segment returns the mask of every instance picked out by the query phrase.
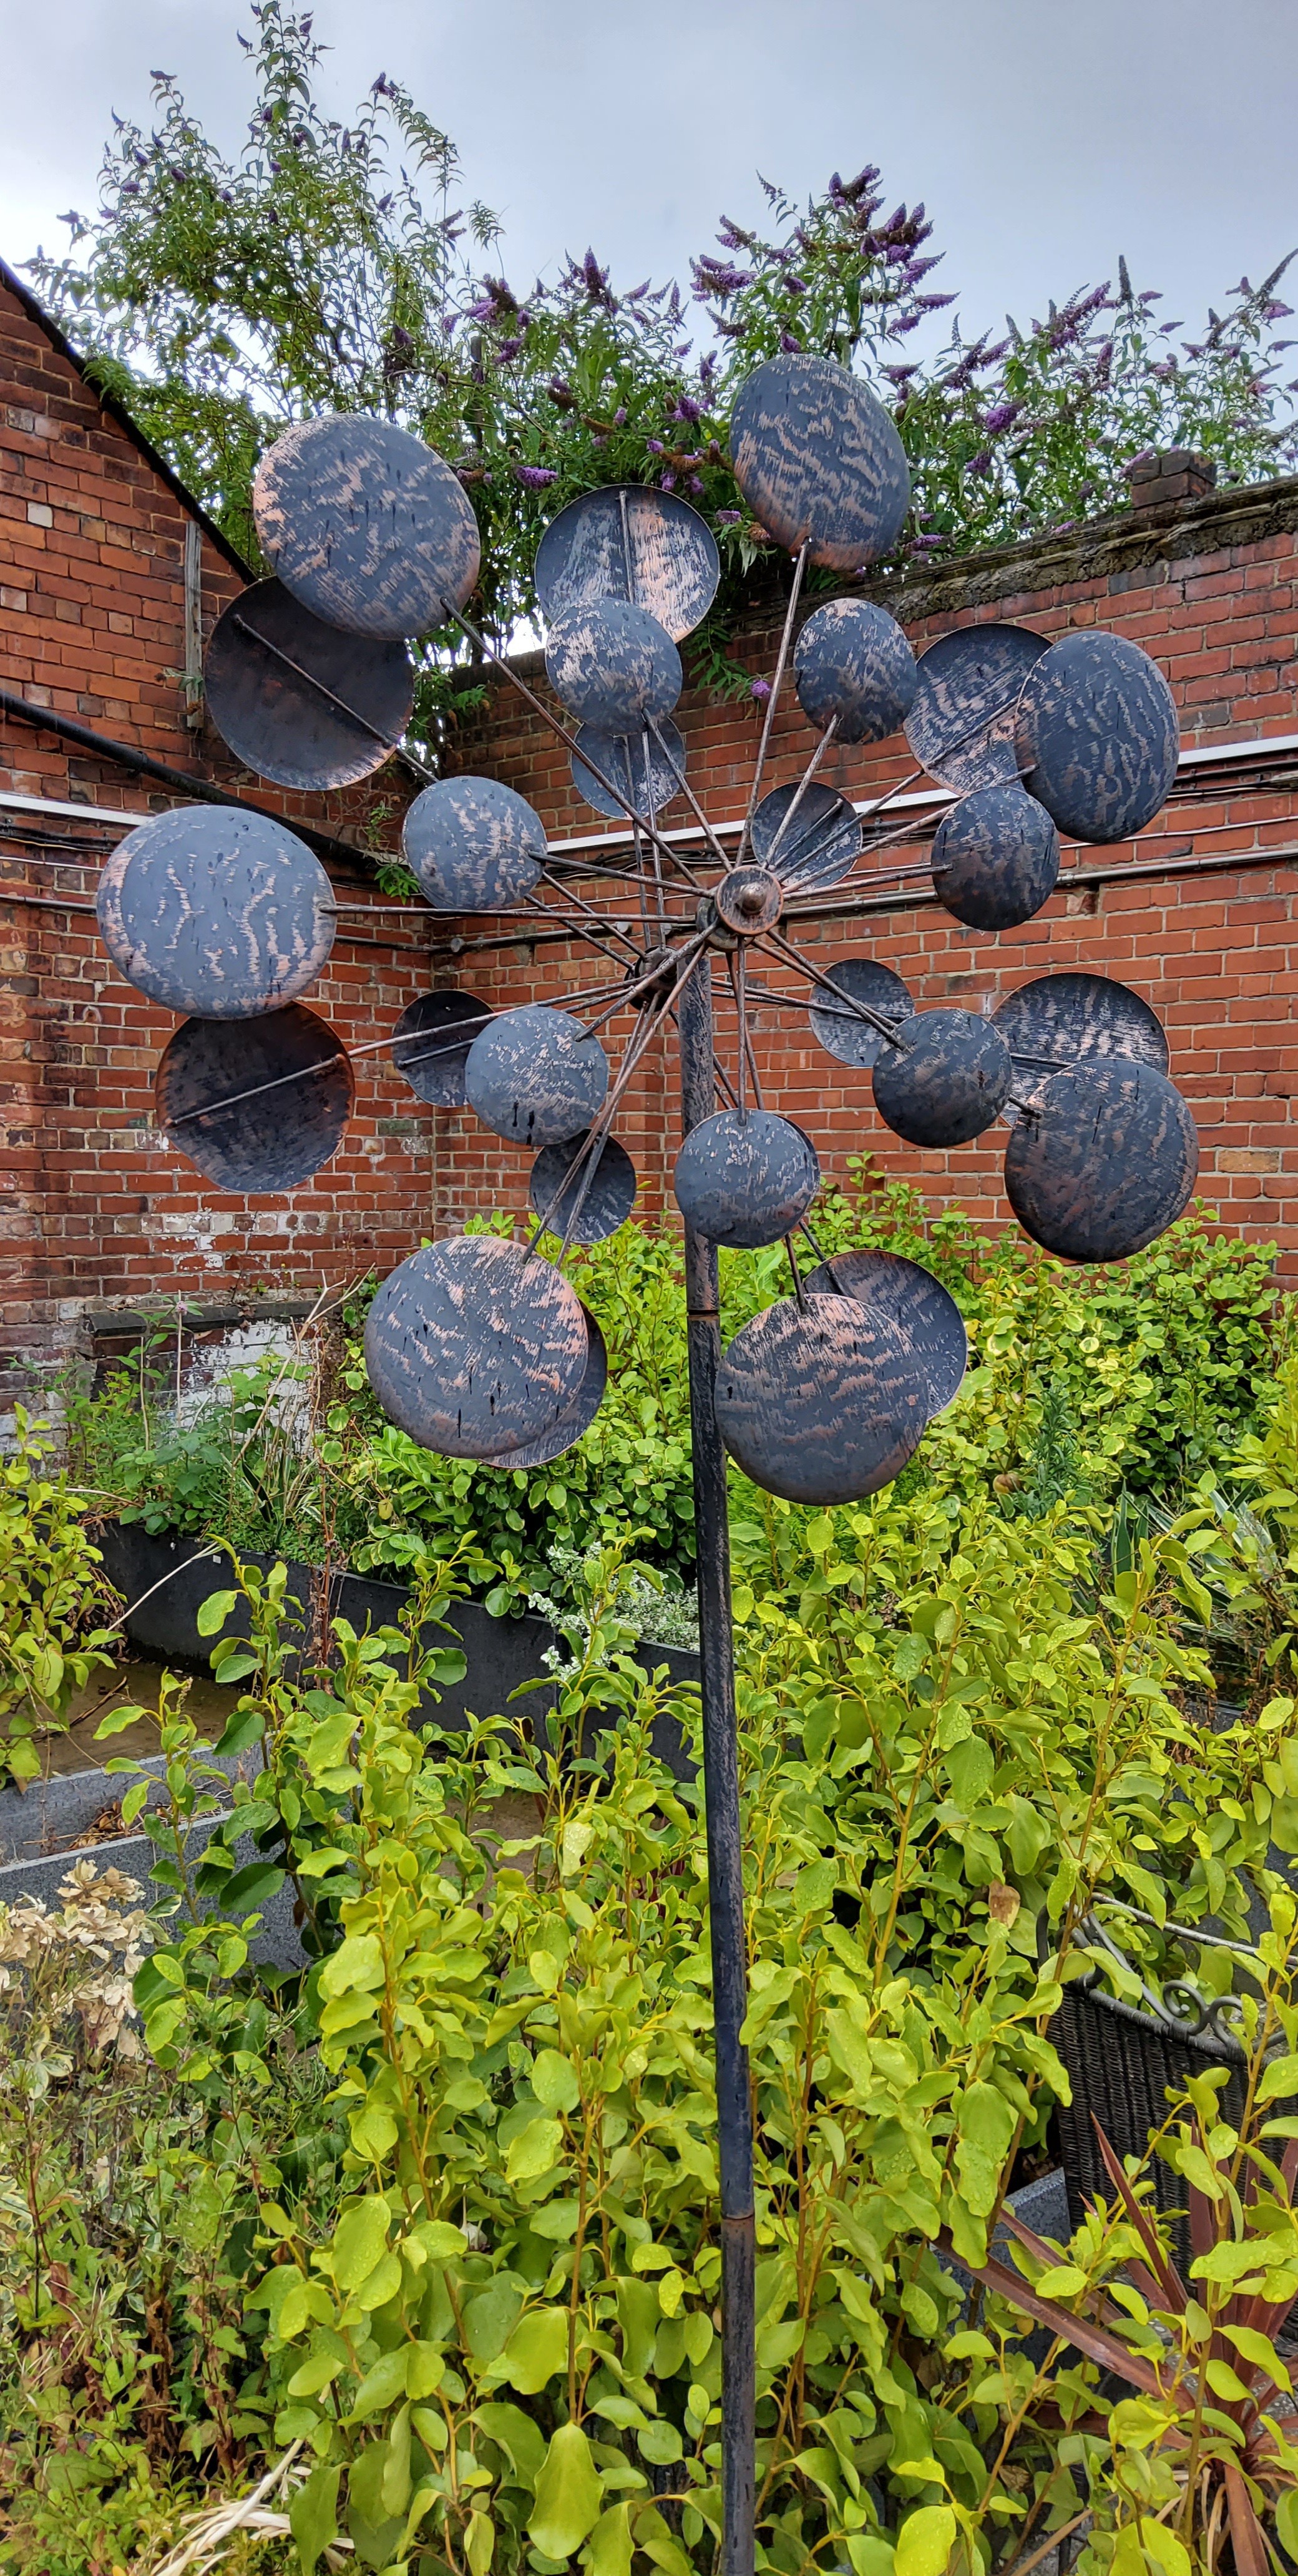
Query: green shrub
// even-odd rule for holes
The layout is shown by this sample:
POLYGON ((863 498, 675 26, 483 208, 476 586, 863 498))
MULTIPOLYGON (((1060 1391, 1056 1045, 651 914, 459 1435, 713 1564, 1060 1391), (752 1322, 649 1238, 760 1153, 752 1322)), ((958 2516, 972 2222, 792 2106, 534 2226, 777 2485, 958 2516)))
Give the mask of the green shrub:
MULTIPOLYGON (((328 1548, 360 1570, 401 1575, 419 1560, 471 1542, 492 1570, 482 1579, 493 1610, 526 1608, 530 1594, 554 1595, 554 1568, 635 1532, 636 1554, 677 1586, 693 1581, 693 1518, 683 1284, 678 1236, 628 1225, 612 1241, 570 1257, 570 1277, 598 1319, 609 1349, 609 1392, 590 1432, 549 1467, 524 1472, 441 1458, 421 1448, 384 1419, 368 1388, 361 1345, 366 1295, 346 1311, 347 1356, 332 1403, 304 1381, 301 1362, 237 1371, 188 1429, 168 1421, 165 1388, 140 1359, 74 1410, 75 1463, 99 1502, 149 1526, 228 1537, 238 1548, 319 1558, 328 1548), (296 1416, 281 1403, 286 1383, 301 1399, 296 1416)), ((934 1214, 908 1184, 887 1184, 862 1160, 849 1190, 826 1190, 814 1217, 825 1250, 868 1243, 923 1261, 956 1296, 971 1335, 972 1371, 954 1406, 928 1433, 908 1474, 969 1496, 990 1483, 1005 1513, 1036 1513, 1069 1492, 1104 1504, 1122 1487, 1174 1509, 1206 1467, 1221 1472, 1270 1377, 1273 1254, 1189 1216, 1132 1263, 1095 1271, 1067 1269, 1011 1231, 985 1236, 958 1209, 934 1214)), ((727 1336, 788 1288, 787 1258, 779 1247, 722 1257, 723 1318, 727 1336)), ((738 1518, 749 1521, 766 1508, 737 1472, 731 1478, 738 1518)))
MULTIPOLYGON (((293 2518, 307 2561, 342 2524, 364 2563, 629 2570, 633 2548, 673 2576, 711 2563, 717 2524, 718 2268, 705 1854, 696 1798, 652 1759, 648 1736, 668 1694, 635 1664, 606 1563, 559 1676, 558 1749, 546 1755, 496 1721, 425 1753, 410 1724, 421 1682, 399 1635, 360 1640, 337 1622, 338 1668, 309 1691, 282 1684, 280 1737, 300 1803, 296 1864, 342 1933, 310 1979, 311 2010, 348 2133, 335 2206, 322 2224, 266 2193, 258 2232, 270 2260, 248 2312, 268 2321, 252 2388, 281 2442, 303 2441, 317 2464, 293 2518), (599 1751, 579 1752, 601 1712, 619 1722, 599 1751)), ((1263 1877, 1272 1802, 1264 1766, 1294 1734, 1291 1722, 1222 1740, 1185 1722, 1172 1695, 1202 1669, 1175 1637, 1179 1595, 1196 1580, 1177 1533, 1149 1543, 1085 1614, 1071 1600, 1093 1553, 1093 1516, 1060 1506, 1037 1526, 984 1509, 971 1530, 921 1490, 803 1530, 762 1599, 740 1599, 745 1647, 740 1706, 751 1956, 750 2049, 757 2115, 760 2564, 788 2576, 814 2551, 880 2576, 918 2552, 934 2515, 1002 2552, 1016 2520, 1071 2512, 1053 2444, 1017 2402, 1035 2374, 1011 2336, 995 2378, 931 2249, 940 2230, 976 2265, 1020 2145, 1034 2142, 1064 2079, 1047 2034, 1078 1929, 1097 1886, 1236 1922, 1245 1898, 1237 1867, 1263 1877)), ((174 2077, 203 2055, 189 2020, 193 1934, 141 1972, 148 2044, 174 2077)))
POLYGON ((46 1424, 32 1424, 22 1407, 16 1408, 15 1448, 0 1468, 0 1777, 23 1782, 40 1776, 47 1739, 65 1728, 73 1698, 95 1675, 112 1669, 114 1637, 109 1624, 115 1600, 101 1573, 101 1556, 86 1534, 86 1499, 72 1490, 64 1470, 49 1474, 47 1464, 52 1443, 46 1424))

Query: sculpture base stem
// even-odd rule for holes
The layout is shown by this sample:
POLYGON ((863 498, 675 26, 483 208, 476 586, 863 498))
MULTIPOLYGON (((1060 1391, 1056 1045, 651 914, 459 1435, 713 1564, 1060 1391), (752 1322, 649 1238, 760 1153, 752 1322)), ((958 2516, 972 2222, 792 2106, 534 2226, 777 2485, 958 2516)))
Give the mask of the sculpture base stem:
MULTIPOLYGON (((721 2220, 723 2532, 717 2576, 754 2576, 755 2247, 752 2120, 747 2054, 738 2037, 748 2008, 725 1454, 715 1417, 714 1390, 720 1358, 718 1262, 715 1245, 686 1227, 685 1252, 703 1728, 704 1777, 714 2015, 721 2220)), ((715 1106, 711 986, 707 963, 684 984, 679 1000, 682 1125, 686 1136, 715 1106)))

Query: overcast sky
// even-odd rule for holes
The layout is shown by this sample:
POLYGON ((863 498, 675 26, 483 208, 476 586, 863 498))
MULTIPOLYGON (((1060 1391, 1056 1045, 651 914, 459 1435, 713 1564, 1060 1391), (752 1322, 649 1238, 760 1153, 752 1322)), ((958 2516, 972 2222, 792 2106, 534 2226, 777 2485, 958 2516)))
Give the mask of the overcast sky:
MULTIPOLYGON (((890 201, 925 199, 947 262, 928 284, 955 290, 969 328, 1041 311, 1047 298, 1113 274, 1124 250, 1136 283, 1165 289, 1160 318, 1195 321, 1247 271, 1254 281, 1298 242, 1298 7, 1289 0, 819 0, 696 0, 652 13, 625 0, 318 0, 316 28, 331 44, 325 92, 344 118, 378 70, 399 76, 460 147, 466 188, 502 213, 505 271, 520 286, 592 241, 624 285, 685 271, 689 253, 709 247, 718 213, 761 220, 756 169, 800 194, 871 159, 881 165, 890 201)), ((239 141, 251 95, 234 30, 249 23, 239 0, 0 0, 5 73, 0 98, 0 249, 12 263, 65 242, 56 215, 72 204, 88 210, 110 110, 148 120, 150 68, 181 74, 192 106, 227 148, 239 141)))

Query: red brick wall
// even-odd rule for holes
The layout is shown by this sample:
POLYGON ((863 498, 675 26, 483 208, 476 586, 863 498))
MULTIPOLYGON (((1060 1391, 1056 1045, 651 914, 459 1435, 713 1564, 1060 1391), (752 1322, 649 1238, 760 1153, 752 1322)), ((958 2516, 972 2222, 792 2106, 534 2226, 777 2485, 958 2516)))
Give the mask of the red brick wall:
MULTIPOLYGON (((1064 867, 1168 861, 1168 873, 1059 892, 1031 924, 995 939, 964 929, 933 902, 883 904, 856 922, 806 920, 794 933, 815 964, 867 950, 905 976, 920 1007, 949 1002, 987 1011, 1016 983, 1073 967, 1121 978, 1152 1002, 1169 1032, 1173 1074, 1191 1100, 1202 1141, 1201 1197, 1231 1225, 1280 1243, 1290 1275, 1298 1268, 1297 1029, 1293 1020, 1298 879, 1298 794, 1221 795, 1202 801, 1174 801, 1136 845, 1101 851, 1064 846, 1064 867), (1193 872, 1196 861, 1275 849, 1292 857, 1227 873, 1193 872)), ((1184 749, 1298 731, 1298 486, 1285 482, 1149 514, 1130 512, 1042 545, 1007 549, 876 592, 904 619, 917 649, 952 625, 988 615, 1021 621, 1048 635, 1095 623, 1137 639, 1166 669, 1180 708, 1184 749)), ((816 1044, 800 1009, 757 1008, 758 1065, 769 1105, 783 1108, 811 1131, 829 1173, 844 1174, 849 1157, 869 1152, 887 1173, 914 1179, 937 1204, 960 1203, 991 1224, 1011 1221, 1000 1185, 1004 1127, 949 1155, 906 1148, 875 1113, 868 1075, 844 1070, 816 1044)), ((555 840, 604 828, 572 790, 567 755, 502 683, 463 764, 492 770, 532 799, 555 840)), ((743 813, 759 727, 753 705, 716 706, 694 692, 678 709, 694 790, 714 821, 743 813)), ((488 1001, 559 994, 604 969, 574 948, 503 948, 496 925, 461 923, 462 952, 438 961, 488 1001)), ((474 1207, 521 1203, 524 1171, 470 1120, 458 1120, 439 1164, 441 1222, 451 1227, 474 1207)), ((646 1205, 661 1202, 675 1148, 675 1073, 669 1049, 664 1044, 617 1130, 642 1161, 646 1205)), ((901 742, 830 754, 820 774, 858 800, 898 784, 910 766, 901 742)), ((797 777, 816 740, 790 693, 776 715, 767 785, 797 777)), ((770 670, 775 637, 752 639, 753 672, 770 670)), ((734 1023, 726 1010, 720 1032, 734 1071, 734 1023)), ((681 802, 664 818, 669 827, 690 819, 681 802)))
MULTIPOLYGON (((207 1186, 152 1127, 152 1070, 176 1022, 126 986, 102 952, 91 907, 99 865, 120 834, 97 818, 105 810, 143 815, 178 801, 169 790, 0 714, 0 789, 90 808, 85 821, 0 809, 0 1259, 7 1350, 21 1360, 57 1358, 85 1307, 171 1300, 178 1294, 254 1304, 260 1291, 306 1292, 403 1258, 433 1219, 435 1118, 397 1078, 359 1057, 357 1111, 340 1151, 313 1183, 284 1200, 232 1198, 207 1186)), ((238 771, 213 733, 189 731, 183 683, 185 501, 13 293, 0 280, 0 686, 166 761, 346 838, 359 838, 372 803, 403 804, 410 790, 390 766, 371 790, 325 799, 287 796, 238 771)), ((382 1033, 430 977, 423 924, 364 920, 341 927, 330 965, 309 999, 353 1046, 382 1033)), ((204 633, 247 578, 235 556, 205 531, 201 562, 204 633)), ((330 866, 340 900, 375 899, 373 877, 360 860, 330 866)))

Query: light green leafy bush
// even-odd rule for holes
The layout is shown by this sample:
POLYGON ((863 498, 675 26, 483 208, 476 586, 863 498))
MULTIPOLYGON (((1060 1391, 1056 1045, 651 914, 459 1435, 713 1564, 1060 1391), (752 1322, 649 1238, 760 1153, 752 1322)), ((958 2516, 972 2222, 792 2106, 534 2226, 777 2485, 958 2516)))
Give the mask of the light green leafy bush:
POLYGON ((24 1782, 41 1776, 49 1737, 63 1730, 74 1697, 95 1675, 111 1669, 113 1596, 101 1572, 101 1558, 85 1531, 86 1500, 71 1487, 66 1471, 49 1471, 50 1440, 46 1425, 34 1424, 18 1406, 14 1449, 0 1466, 0 1778, 24 1782))

